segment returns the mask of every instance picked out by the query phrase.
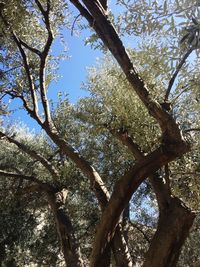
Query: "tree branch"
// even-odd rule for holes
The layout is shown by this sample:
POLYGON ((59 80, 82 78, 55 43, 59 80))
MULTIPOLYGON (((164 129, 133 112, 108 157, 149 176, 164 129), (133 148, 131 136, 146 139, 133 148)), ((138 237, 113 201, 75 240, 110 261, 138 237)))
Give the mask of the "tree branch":
POLYGON ((91 255, 90 267, 100 266, 100 260, 107 245, 112 239, 117 224, 118 224, 121 213, 129 201, 132 195, 141 183, 142 182, 153 173, 169 162, 189 151, 189 145, 184 141, 178 126, 170 113, 161 107, 161 105, 150 96, 147 86, 139 75, 135 67, 134 67, 124 46, 112 24, 106 15, 102 7, 97 1, 83 0, 83 2, 87 10, 87 13, 80 5, 79 1, 70 1, 77 7, 81 14, 85 17, 107 47, 111 52, 121 67, 127 79, 130 83, 133 89, 137 94, 150 113, 156 120, 159 124, 163 134, 162 143, 160 147, 155 151, 151 153, 138 163, 123 177, 119 181, 115 186, 109 202, 102 216, 96 235, 95 241, 91 255), (91 15, 93 19, 91 22, 91 15))
POLYGON ((82 172, 87 177, 90 179, 91 186, 93 189, 95 193, 100 205, 103 210, 107 204, 110 197, 110 195, 105 185, 97 171, 95 170, 93 166, 77 152, 75 151, 73 147, 70 146, 64 139, 60 137, 56 130, 53 130, 48 127, 49 126, 43 125, 43 129, 45 130, 48 135, 53 141, 60 149, 64 155, 71 159, 82 172))
MULTIPOLYGON (((44 17, 46 16, 47 10, 46 12, 39 0, 35 0, 35 2, 37 5, 39 9, 44 17)), ((49 0, 47 0, 48 2, 49 4, 49 0)))
POLYGON ((47 90, 45 82, 45 72, 47 59, 49 51, 53 41, 53 34, 51 28, 49 17, 50 9, 50 3, 48 0, 47 5, 47 10, 45 10, 40 2, 41 1, 35 0, 36 3, 43 16, 46 29, 47 29, 48 35, 46 43, 44 46, 44 48, 40 55, 40 69, 39 73, 40 87, 40 92, 42 104, 44 111, 45 117, 45 121, 51 128, 53 125, 53 123, 51 117, 49 106, 49 104, 46 91, 47 90))
POLYGON ((200 131, 200 128, 191 128, 184 130, 184 132, 196 131, 200 131))
MULTIPOLYGON (((13 38, 13 39, 17 46, 19 50, 22 57, 23 61, 24 68, 27 76, 28 81, 31 94, 32 101, 33 105, 33 111, 32 111, 33 113, 34 111, 36 118, 37 116, 39 120, 38 113, 38 103, 36 94, 35 87, 32 75, 31 74, 29 67, 28 59, 24 50, 22 47, 22 43, 25 44, 25 43, 21 41, 11 29, 11 34, 13 38)), ((1 11, 0 14, 0 15, 6 27, 10 27, 9 23, 7 21, 4 17, 1 11)), ((28 45, 26 46, 30 48, 28 45)))
POLYGON ((0 138, 5 138, 11 143, 15 144, 19 149, 27 154, 32 158, 35 159, 41 163, 51 174, 54 180, 59 179, 59 175, 57 171, 47 159, 43 157, 43 156, 32 149, 31 149, 27 146, 23 144, 11 137, 10 137, 1 131, 0 132, 0 138))
POLYGON ((172 78, 170 79, 168 87, 166 93, 164 101, 167 102, 169 97, 169 95, 171 91, 173 85, 177 76, 181 69, 183 65, 191 53, 193 52, 194 48, 195 47, 191 47, 185 54, 178 65, 173 75, 172 74, 172 78))
POLYGON ((172 117, 167 111, 162 108, 160 104, 153 99, 150 95, 147 87, 145 83, 139 75, 136 69, 133 65, 127 52, 123 44, 109 19, 105 14, 104 10, 98 2, 99 1, 82 0, 86 8, 84 8, 80 5, 79 1, 71 0, 71 1, 77 8, 81 14, 85 17, 115 58, 121 67, 127 79, 132 86, 132 88, 137 94, 148 110, 151 115, 156 119, 160 126, 164 136, 163 141, 174 142, 182 142, 182 136, 178 126, 172 117))
MULTIPOLYGON (((48 127, 48 125, 43 125, 43 128, 55 144, 59 147, 63 154, 64 154, 75 163, 77 167, 81 170, 84 175, 89 178, 92 189, 93 190, 95 194, 102 211, 103 212, 108 204, 110 198, 110 194, 106 187, 105 183, 103 181, 98 173, 91 164, 72 148, 64 139, 60 138, 59 134, 57 133, 55 129, 53 130, 48 127)), ((119 228, 120 227, 117 227, 116 232, 116 236, 113 241, 114 242, 113 244, 119 240, 122 245, 120 248, 121 254, 125 253, 124 254, 125 258, 125 261, 129 262, 129 267, 132 267, 131 258, 126 245, 125 241, 120 241, 123 237, 123 235, 119 228)))
POLYGON ((27 76, 29 84, 30 91, 33 105, 33 111, 38 118, 38 103, 36 93, 35 86, 33 80, 32 74, 31 74, 29 66, 27 57, 25 52, 21 45, 20 41, 18 39, 14 33, 13 34, 13 38, 18 47, 19 50, 21 54, 23 60, 24 66, 27 76))
POLYGON ((133 223, 133 222, 129 220, 129 224, 131 224, 131 226, 139 231, 143 236, 146 241, 150 244, 150 240, 146 233, 135 223, 133 223))
POLYGON ((32 47, 25 42, 19 38, 19 41, 21 45, 22 45, 29 50, 34 53, 38 55, 39 57, 41 55, 41 51, 40 51, 37 49, 32 47))
MULTIPOLYGON (((171 195, 171 191, 166 179, 165 184, 163 181, 159 176, 158 172, 154 172, 156 173, 153 173, 149 176, 150 182, 153 188, 154 193, 155 193, 159 209, 161 213, 168 205, 170 201, 171 195)), ((124 133, 120 132, 119 130, 117 131, 111 128, 110 132, 119 140, 126 146, 133 155, 137 162, 141 161, 145 158, 144 154, 138 144, 134 142, 132 138, 128 135, 128 132, 124 133)))
POLYGON ((186 152, 181 145, 176 144, 174 153, 168 154, 164 153, 165 149, 164 147, 158 149, 148 155, 144 157, 144 159, 134 165, 115 185, 109 202, 106 209, 102 215, 100 223, 98 227, 93 248, 91 255, 90 262, 90 267, 94 267, 99 266, 99 262, 106 246, 112 240, 116 227, 119 222, 121 214, 131 198, 133 193, 134 193, 142 182, 148 177, 154 173, 163 166, 177 157, 180 152, 180 156, 181 155, 186 152))

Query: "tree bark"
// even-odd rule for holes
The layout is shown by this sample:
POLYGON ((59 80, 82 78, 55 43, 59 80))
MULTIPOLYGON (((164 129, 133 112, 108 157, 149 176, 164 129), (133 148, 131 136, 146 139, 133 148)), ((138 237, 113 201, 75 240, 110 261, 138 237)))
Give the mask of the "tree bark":
MULTIPOLYGON (((43 125, 43 128, 51 138, 57 146, 61 148, 62 152, 66 155, 75 163, 77 167, 81 169, 84 174, 89 177, 91 185, 101 208, 102 212, 106 208, 110 198, 110 195, 104 183, 99 175, 93 167, 86 160, 73 150, 73 148, 69 147, 65 140, 59 137, 58 133, 54 130, 47 126, 43 125)), ((132 267, 133 265, 130 254, 128 250, 128 245, 127 245, 123 235, 123 231, 119 229, 117 225, 117 236, 113 238, 113 242, 112 249, 117 249, 118 253, 113 251, 115 260, 118 267, 132 267)), ((109 252, 107 251, 102 253, 101 258, 99 262, 99 266, 102 267, 102 266, 106 267, 107 266, 102 264, 102 260, 108 257, 109 252)), ((109 245, 108 247, 106 243, 106 249, 108 249, 109 245)))
POLYGON ((104 252, 100 261, 100 266, 103 267, 110 267, 111 261, 111 246, 108 244, 104 251, 104 252))
POLYGON ((48 201, 55 218, 57 229, 57 230, 61 244, 64 257, 66 265, 66 267, 84 267, 83 260, 82 261, 80 250, 75 237, 73 227, 70 218, 69 218, 64 210, 64 203, 63 196, 62 192, 55 192, 49 191, 51 192, 47 192, 48 201))
MULTIPOLYGON (((123 44, 109 19, 102 10, 101 6, 99 6, 99 1, 95 1, 83 0, 83 5, 78 1, 70 0, 79 11, 87 20, 94 29, 105 45, 110 51, 115 58, 122 69, 133 90, 134 90, 149 112, 155 119, 160 126, 162 133, 162 142, 157 150, 151 153, 138 163, 134 167, 128 174, 123 177, 116 183, 112 194, 108 204, 104 211, 95 237, 95 241, 91 255, 90 267, 99 267, 99 263, 106 245, 111 242, 120 219, 121 214, 128 203, 132 195, 137 189, 140 184, 148 177, 155 173, 159 169, 190 150, 189 145, 185 141, 177 124, 172 115, 162 108, 160 104, 152 98, 145 83, 139 75, 136 69, 132 63, 128 54, 123 44)), ((179 251, 183 241, 184 231, 188 232, 190 227, 191 226, 186 227, 186 222, 190 221, 184 209, 176 205, 177 212, 182 213, 184 223, 177 224, 181 227, 179 228, 175 223, 179 218, 174 212, 174 210, 170 204, 169 208, 164 210, 169 217, 162 215, 159 221, 159 226, 162 226, 161 222, 167 221, 171 219, 180 235, 180 241, 175 232, 175 239, 171 238, 170 243, 174 244, 174 239, 179 251), (173 216, 178 219, 173 220, 173 216)), ((158 231, 159 233, 163 229, 159 227, 158 231)), ((157 267, 163 265, 153 265, 157 267)), ((173 234, 170 235, 172 238, 173 234)))
POLYGON ((133 267, 133 262, 127 246, 127 242, 124 236, 124 235, 121 224, 119 224, 116 229, 114 237, 112 243, 112 249, 114 257, 116 264, 117 267, 133 267))
POLYGON ((181 248, 183 244, 189 233, 189 231, 193 223, 195 217, 195 213, 188 209, 178 198, 175 197, 170 200, 169 207, 162 211, 159 218, 157 230, 153 238, 149 249, 146 255, 145 260, 143 267, 175 267, 177 263, 180 254, 181 248))
POLYGON ((122 226, 123 228, 124 237, 127 243, 128 243, 129 228, 130 214, 130 202, 129 202, 123 212, 122 226))

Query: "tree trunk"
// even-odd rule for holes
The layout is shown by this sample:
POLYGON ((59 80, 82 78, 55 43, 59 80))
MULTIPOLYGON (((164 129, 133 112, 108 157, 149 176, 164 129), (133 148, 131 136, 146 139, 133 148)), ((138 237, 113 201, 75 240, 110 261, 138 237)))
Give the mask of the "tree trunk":
POLYGON ((57 230, 61 244, 64 257, 66 265, 66 267, 84 267, 83 260, 82 262, 80 250, 75 237, 73 227, 70 219, 67 215, 64 210, 64 205, 63 196, 62 192, 48 192, 47 195, 49 203, 50 206, 55 218, 57 229, 57 230))
POLYGON ((122 225, 124 237, 128 245, 129 226, 130 216, 130 202, 129 202, 124 210, 122 218, 122 225))
POLYGON ((157 230, 153 238, 149 249, 146 255, 145 260, 143 267, 175 267, 178 261, 182 246, 189 233, 189 231, 193 223, 195 216, 195 214, 184 205, 178 198, 175 197, 171 199, 169 206, 160 213, 160 218, 159 218, 157 230))
POLYGON ((133 267, 133 264, 132 259, 127 246, 127 243, 122 232, 122 228, 121 224, 119 224, 116 229, 114 237, 112 241, 112 249, 114 257, 116 264, 117 267, 133 267))
POLYGON ((111 246, 108 244, 101 259, 99 267, 110 267, 111 261, 111 246))

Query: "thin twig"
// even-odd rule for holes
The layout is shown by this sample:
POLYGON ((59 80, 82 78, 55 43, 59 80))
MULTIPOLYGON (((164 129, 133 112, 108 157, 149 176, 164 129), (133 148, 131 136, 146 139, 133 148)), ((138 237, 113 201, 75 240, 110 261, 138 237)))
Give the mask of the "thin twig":
POLYGON ((32 47, 25 42, 19 38, 19 42, 26 48, 32 52, 38 55, 39 57, 41 55, 41 51, 40 51, 37 49, 32 47))
POLYGON ((186 84, 185 86, 181 88, 182 90, 176 97, 172 99, 171 104, 175 103, 178 98, 184 93, 188 90, 189 84, 186 84))
POLYGON ((143 236, 148 243, 152 242, 151 241, 147 235, 137 224, 132 222, 129 220, 129 224, 131 224, 131 226, 139 231, 143 236))
POLYGON ((182 132, 185 132, 196 131, 200 131, 200 128, 189 128, 191 129, 187 129, 182 132))
POLYGON ((70 0, 71 3, 72 1, 72 3, 79 11, 81 15, 85 17, 91 26, 95 26, 94 24, 94 20, 90 13, 88 11, 79 1, 75 0, 70 0))
POLYGON ((164 166, 165 176, 166 187, 167 186, 169 192, 171 192, 170 183, 170 176, 169 165, 167 164, 164 166))
POLYGON ((169 97, 169 95, 171 91, 173 85, 177 76, 183 65, 191 53, 193 52, 194 48, 195 47, 191 47, 185 54, 178 65, 173 75, 172 74, 172 78, 170 79, 168 87, 166 93, 165 97, 164 102, 167 102, 169 97))
POLYGON ((18 65, 18 66, 12 68, 2 72, 4 73, 2 74, 5 74, 14 70, 18 68, 22 67, 22 65, 18 65))
POLYGON ((74 27, 77 20, 81 15, 80 13, 79 15, 77 15, 73 22, 71 32, 71 36, 73 36, 74 27))

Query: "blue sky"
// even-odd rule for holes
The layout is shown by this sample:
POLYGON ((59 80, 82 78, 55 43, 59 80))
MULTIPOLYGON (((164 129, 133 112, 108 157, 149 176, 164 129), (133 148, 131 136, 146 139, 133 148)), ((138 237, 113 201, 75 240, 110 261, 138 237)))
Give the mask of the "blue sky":
MULTIPOLYGON (((95 64, 97 58, 101 56, 100 50, 95 50, 90 47, 85 45, 84 40, 89 34, 88 32, 83 33, 79 36, 71 35, 70 30, 64 30, 64 37, 67 43, 68 50, 67 53, 68 59, 61 60, 59 63, 59 68, 58 70, 59 78, 51 83, 48 93, 48 97, 56 102, 58 92, 63 92, 67 93, 69 98, 70 102, 74 103, 81 97, 85 96, 87 93, 80 89, 82 82, 85 81, 87 74, 87 67, 95 64)), ((18 108, 21 106, 21 102, 17 100, 13 100, 10 106, 14 111, 10 119, 13 123, 13 121, 23 122, 31 131, 34 127, 35 130, 39 130, 39 126, 37 124, 34 120, 30 118, 24 110, 18 108)), ((59 42, 59 40, 56 40, 52 47, 53 53, 58 54, 63 47, 59 42)))
MULTIPOLYGON (((70 30, 66 30, 64 34, 65 40, 67 41, 68 49, 67 55, 70 57, 66 60, 61 60, 59 64, 59 75, 60 75, 59 79, 51 84, 49 94, 50 98, 57 96, 53 93, 60 91, 63 91, 69 94, 69 98, 72 103, 75 103, 78 99, 87 93, 82 90, 80 90, 81 84, 85 79, 87 74, 87 67, 95 64, 97 57, 101 56, 100 51, 91 49, 90 46, 86 46, 83 39, 87 37, 85 33, 78 37, 76 36, 71 36, 70 30)), ((58 50, 59 44, 55 43, 53 50, 58 50)))

